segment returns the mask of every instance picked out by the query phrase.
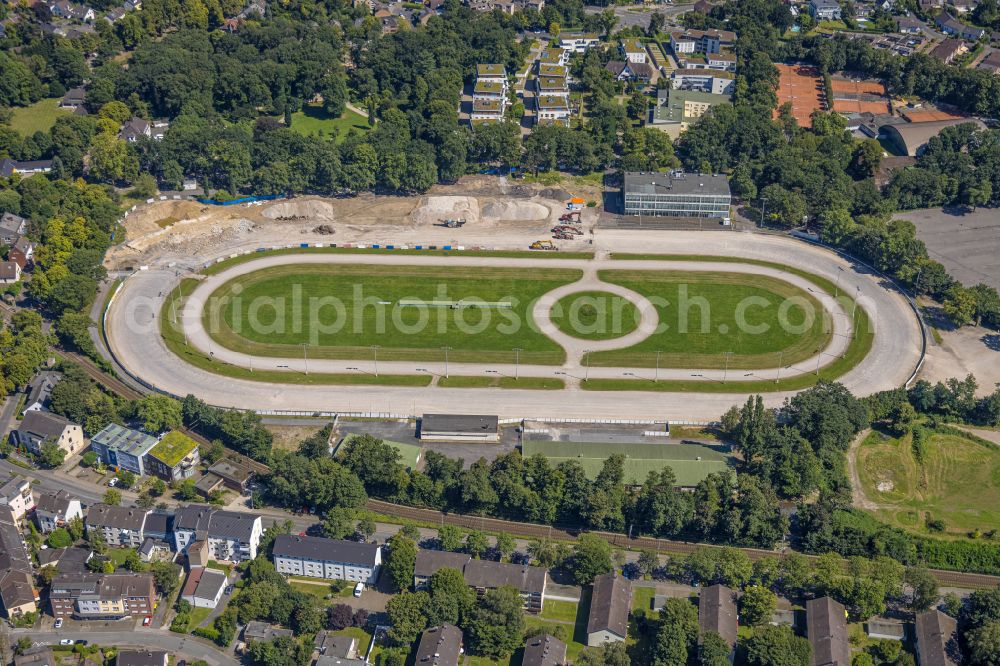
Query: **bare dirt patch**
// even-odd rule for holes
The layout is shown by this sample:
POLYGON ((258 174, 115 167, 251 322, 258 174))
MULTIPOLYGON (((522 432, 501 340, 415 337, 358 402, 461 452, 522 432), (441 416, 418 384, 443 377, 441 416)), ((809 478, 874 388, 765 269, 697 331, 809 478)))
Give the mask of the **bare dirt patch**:
POLYGON ((418 225, 428 225, 437 224, 446 219, 464 219, 467 223, 474 224, 478 223, 480 219, 480 209, 478 200, 474 197, 464 196, 429 196, 424 204, 415 209, 410 216, 411 221, 418 225))
POLYGON ((272 433, 274 440, 274 445, 285 450, 296 450, 302 441, 314 435, 325 427, 325 424, 304 424, 300 426, 276 425, 266 425, 267 430, 272 433))
POLYGON ((333 202, 316 199, 304 199, 302 200, 293 200, 274 204, 264 209, 261 214, 265 218, 273 220, 290 220, 305 219, 323 221, 336 221, 335 207, 333 202))
POLYGON ((962 378, 972 373, 978 381, 978 394, 983 395, 992 393, 1000 379, 1000 334, 982 327, 967 326, 950 331, 941 331, 941 345, 935 344, 931 339, 926 354, 926 358, 919 377, 933 383, 955 377, 962 378))
POLYGON ((491 201, 482 207, 482 215, 484 219, 492 221, 526 221, 547 220, 551 212, 547 206, 532 201, 508 200, 506 201, 491 201))

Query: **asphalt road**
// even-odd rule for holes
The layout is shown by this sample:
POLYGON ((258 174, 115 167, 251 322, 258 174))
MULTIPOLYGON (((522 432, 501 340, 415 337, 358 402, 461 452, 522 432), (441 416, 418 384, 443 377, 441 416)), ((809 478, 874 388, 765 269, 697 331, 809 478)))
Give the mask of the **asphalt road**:
POLYGON ((240 662, 232 655, 222 651, 215 645, 193 636, 185 636, 147 629, 137 629, 133 631, 102 632, 65 630, 45 632, 21 629, 10 630, 12 642, 17 640, 21 635, 29 635, 36 644, 57 645, 61 639, 86 639, 89 643, 105 646, 142 649, 146 648, 161 649, 177 656, 185 657, 189 660, 204 660, 211 666, 237 666, 240 662))
MULTIPOLYGON (((114 303, 107 332, 118 361, 132 373, 164 391, 180 395, 191 393, 214 405, 252 409, 406 413, 443 412, 488 413, 513 418, 550 418, 715 420, 732 405, 743 403, 747 394, 622 392, 585 391, 571 384, 565 391, 417 388, 382 386, 316 386, 282 385, 224 378, 180 362, 165 346, 152 319, 175 277, 174 268, 154 265, 130 278, 114 303)), ((806 270, 837 283, 839 289, 856 295, 872 320, 876 333, 871 355, 839 380, 859 396, 901 385, 915 368, 920 354, 919 322, 903 297, 862 268, 854 266, 829 251, 783 237, 733 232, 644 232, 596 230, 594 243, 599 257, 614 252, 728 256, 777 262, 806 270)), ((768 406, 779 406, 791 392, 774 392, 763 396, 768 406)), ((405 259, 359 254, 369 263, 405 259)), ((439 263, 473 261, 472 256, 436 259, 439 263)), ((443 374, 443 364, 424 364, 430 374, 443 374)), ((581 376, 578 368, 561 369, 571 378, 581 376)), ((512 375, 513 364, 491 368, 512 375)), ((608 262, 608 268, 625 268, 625 262, 608 262)), ((558 260, 558 266, 570 267, 571 260, 558 260)), ((506 260, 509 265, 532 260, 506 260)), ((214 257, 196 257, 199 264, 214 257)), ((710 374, 703 381, 720 379, 710 374)), ((501 238, 495 247, 504 248, 501 238)), ((352 365, 362 369, 360 360, 352 365)))

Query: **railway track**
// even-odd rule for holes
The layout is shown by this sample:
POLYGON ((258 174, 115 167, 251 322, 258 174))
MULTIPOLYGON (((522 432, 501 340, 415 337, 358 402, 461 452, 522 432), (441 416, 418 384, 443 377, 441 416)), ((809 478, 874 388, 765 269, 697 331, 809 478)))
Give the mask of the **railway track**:
MULTIPOLYGON (((630 550, 650 549, 660 553, 687 555, 704 548, 722 548, 715 545, 642 537, 631 538, 626 535, 606 532, 559 528, 535 524, 440 512, 435 510, 403 506, 369 498, 366 505, 368 509, 386 515, 429 523, 447 524, 470 529, 491 532, 505 532, 513 536, 531 539, 549 539, 559 541, 575 541, 580 534, 586 532, 601 536, 615 547, 630 550)), ((931 569, 940 586, 970 589, 1000 587, 1000 576, 931 569)), ((738 548, 752 560, 781 555, 778 551, 750 548, 738 548)), ((817 556, 805 555, 808 559, 815 560, 817 556)))
MULTIPOLYGON (((435 510, 403 506, 369 498, 366 506, 371 510, 386 515, 429 523, 448 524, 470 529, 491 532, 504 532, 524 538, 574 541, 584 530, 562 528, 483 517, 444 513, 435 510)), ((690 554, 701 548, 720 548, 714 545, 645 537, 630 537, 623 534, 603 532, 590 532, 604 538, 616 548, 631 550, 648 549, 667 554, 690 554)), ((59 349, 60 353, 75 362, 93 379, 115 393, 129 400, 140 399, 143 394, 100 369, 89 359, 74 352, 59 349)), ((990 588, 1000 586, 1000 576, 932 569, 931 572, 942 586, 965 588, 990 588)), ((250 465, 257 474, 266 474, 271 470, 268 466, 226 449, 228 457, 250 465)), ((778 555, 777 551, 749 548, 739 548, 752 560, 778 555)), ((203 435, 183 426, 180 431, 201 444, 211 443, 203 435)), ((816 556, 805 555, 811 559, 816 556)))
MULTIPOLYGON (((129 400, 135 400, 141 398, 143 394, 99 368, 92 360, 77 353, 59 348, 59 353, 73 361, 82 368, 87 375, 112 392, 129 400)), ((270 468, 266 465, 230 450, 226 448, 226 457, 238 463, 247 464, 257 474, 264 474, 269 472, 270 468)), ((210 440, 199 433, 183 425, 178 430, 200 444, 209 444, 210 440)))

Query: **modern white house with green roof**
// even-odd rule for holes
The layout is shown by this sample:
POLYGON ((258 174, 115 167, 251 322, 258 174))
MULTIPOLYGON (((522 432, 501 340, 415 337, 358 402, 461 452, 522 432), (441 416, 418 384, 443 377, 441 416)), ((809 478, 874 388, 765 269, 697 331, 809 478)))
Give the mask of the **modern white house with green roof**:
POLYGON ((109 466, 130 471, 141 476, 146 474, 145 458, 147 453, 157 444, 157 439, 147 434, 117 424, 111 423, 91 438, 91 447, 102 462, 109 466))
POLYGON ((569 126, 570 122, 570 109, 568 97, 559 95, 540 95, 535 97, 536 111, 536 120, 537 124, 560 124, 569 126))
POLYGON ((148 473, 159 477, 167 481, 182 480, 193 476, 200 461, 200 456, 197 442, 178 431, 171 431, 162 437, 149 451, 145 457, 145 466, 148 473))
POLYGON ((508 82, 505 67, 500 64, 478 64, 477 69, 477 78, 474 85, 472 111, 469 119, 474 122, 498 122, 503 120, 508 100, 508 82))
POLYGON ((641 41, 637 39, 624 39, 620 41, 619 48, 622 58, 628 62, 633 63, 645 63, 647 60, 647 52, 645 47, 641 41))

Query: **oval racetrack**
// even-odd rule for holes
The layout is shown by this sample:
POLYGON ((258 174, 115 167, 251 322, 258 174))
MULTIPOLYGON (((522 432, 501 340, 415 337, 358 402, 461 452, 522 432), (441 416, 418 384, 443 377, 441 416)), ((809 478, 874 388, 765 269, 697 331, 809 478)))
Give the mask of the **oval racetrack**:
MULTIPOLYGON (((178 279, 178 269, 153 267, 129 277, 107 314, 106 332, 117 361, 133 375, 163 391, 182 396, 191 393, 212 404, 250 409, 403 413, 446 412, 498 414, 504 418, 552 418, 714 420, 730 406, 745 401, 746 395, 737 388, 745 373, 729 372, 728 381, 735 393, 674 393, 582 390, 578 383, 586 371, 591 378, 621 378, 626 368, 581 368, 587 341, 558 338, 568 352, 565 366, 520 366, 520 376, 562 376, 568 381, 566 390, 542 391, 506 389, 276 384, 228 378, 188 365, 168 350, 159 333, 158 317, 164 298, 178 279)), ((182 319, 190 344, 234 365, 248 366, 247 356, 212 344, 202 326, 200 299, 231 278, 271 265, 307 262, 390 264, 582 268, 585 278, 572 286, 574 291, 605 287, 596 278, 597 269, 675 269, 741 272, 773 276, 812 292, 833 313, 834 335, 818 359, 824 365, 844 351, 850 332, 850 317, 806 279, 772 268, 740 263, 610 260, 608 252, 734 257, 774 262, 805 270, 836 283, 842 292, 857 296, 874 324, 875 337, 870 354, 838 380, 859 396, 903 385, 921 357, 919 322, 906 300, 864 269, 858 270, 831 252, 786 238, 730 232, 596 232, 597 260, 555 259, 541 252, 536 260, 465 256, 435 257, 394 254, 309 254, 301 256, 267 256, 237 265, 205 280, 188 299, 182 319)), ((444 373, 443 361, 378 363, 383 374, 444 373)), ((309 360, 310 372, 371 371, 371 361, 309 360)), ((721 381, 723 371, 661 369, 659 378, 721 381)), ((494 368, 513 375, 511 366, 451 363, 450 375, 481 375, 494 368)), ((253 359, 256 368, 286 365, 290 371, 304 371, 302 359, 253 359)), ((811 372, 817 367, 815 357, 782 371, 782 377, 811 372)), ((790 393, 764 393, 765 403, 777 407, 790 393)), ((747 379, 773 378, 773 371, 757 371, 747 379)), ((213 257, 195 258, 189 268, 196 269, 213 257)))

